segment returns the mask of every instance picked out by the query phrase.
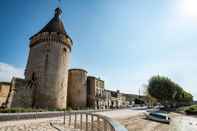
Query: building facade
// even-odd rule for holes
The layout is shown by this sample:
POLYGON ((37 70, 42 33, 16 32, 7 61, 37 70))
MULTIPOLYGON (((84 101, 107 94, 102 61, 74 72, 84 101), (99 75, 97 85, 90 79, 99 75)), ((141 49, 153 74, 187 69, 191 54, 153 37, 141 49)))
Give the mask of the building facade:
POLYGON ((28 108, 32 107, 33 93, 33 88, 32 88, 28 86, 28 82, 26 80, 19 78, 13 77, 11 81, 10 89, 9 94, 7 98, 6 105, 7 108, 11 108, 13 107, 18 108, 22 107, 23 108, 28 108))
POLYGON ((94 77, 92 76, 88 76, 87 81, 88 97, 87 95, 88 101, 88 107, 96 109, 104 109, 105 107, 105 96, 104 89, 105 89, 104 85, 104 81, 99 78, 94 77))
POLYGON ((10 88, 10 83, 8 82, 0 82, 0 107, 5 107, 6 105, 7 98, 9 94, 10 88))
POLYGON ((112 99, 110 98, 112 98, 111 93, 111 91, 105 89, 104 91, 105 99, 105 109, 109 109, 111 107, 112 103, 112 99))

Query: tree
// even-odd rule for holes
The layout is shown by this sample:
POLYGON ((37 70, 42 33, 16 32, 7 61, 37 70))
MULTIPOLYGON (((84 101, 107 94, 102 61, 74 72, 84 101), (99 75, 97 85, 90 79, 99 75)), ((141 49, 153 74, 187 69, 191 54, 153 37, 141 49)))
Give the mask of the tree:
POLYGON ((138 98, 135 98, 134 102, 135 100, 135 104, 142 104, 146 103, 142 100, 138 98))
POLYGON ((146 98, 146 102, 147 100, 148 107, 151 107, 157 104, 157 99, 151 96, 148 91, 148 86, 147 85, 143 85, 144 89, 144 95, 146 98))
POLYGON ((169 78, 161 76, 157 75, 159 76, 153 76, 149 81, 149 83, 147 89, 148 93, 153 97, 157 99, 159 102, 165 106, 173 105, 181 102, 188 103, 190 103, 193 99, 192 95, 189 93, 183 90, 183 88, 176 83, 169 79, 169 78))

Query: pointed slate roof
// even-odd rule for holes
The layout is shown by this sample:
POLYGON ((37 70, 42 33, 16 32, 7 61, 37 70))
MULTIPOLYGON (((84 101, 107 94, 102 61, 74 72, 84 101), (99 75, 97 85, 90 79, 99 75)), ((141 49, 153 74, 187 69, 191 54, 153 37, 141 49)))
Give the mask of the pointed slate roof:
POLYGON ((67 35, 67 34, 64 28, 63 22, 61 20, 59 16, 60 16, 62 12, 60 8, 59 7, 55 9, 55 14, 53 18, 49 21, 47 25, 46 25, 37 33, 30 38, 31 39, 35 36, 41 33, 46 32, 50 32, 48 33, 55 32, 68 36, 67 35))

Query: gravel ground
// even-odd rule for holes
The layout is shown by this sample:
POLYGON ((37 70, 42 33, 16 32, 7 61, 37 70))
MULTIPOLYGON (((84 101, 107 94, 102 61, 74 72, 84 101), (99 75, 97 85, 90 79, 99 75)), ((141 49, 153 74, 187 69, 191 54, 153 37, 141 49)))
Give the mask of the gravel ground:
POLYGON ((197 119, 196 117, 188 116, 180 115, 175 118, 177 119, 173 119, 171 122, 170 131, 197 131, 197 119))
POLYGON ((135 117, 130 117, 126 119, 117 119, 117 121, 118 121, 122 124, 130 131, 168 131, 169 129, 169 125, 165 124, 163 124, 156 122, 148 120, 146 120, 144 116, 137 116, 135 117))
POLYGON ((25 120, 9 121, 0 122, 0 131, 57 131, 54 127, 50 125, 51 121, 53 123, 62 123, 62 117, 59 117, 55 118, 49 118, 35 119, 25 120))
POLYGON ((144 114, 147 111, 143 110, 134 110, 124 109, 126 110, 120 110, 116 111, 102 112, 97 114, 100 114, 105 115, 114 119, 119 122, 123 125, 130 131, 168 131, 169 129, 169 125, 167 124, 160 123, 148 120, 146 120, 144 114))

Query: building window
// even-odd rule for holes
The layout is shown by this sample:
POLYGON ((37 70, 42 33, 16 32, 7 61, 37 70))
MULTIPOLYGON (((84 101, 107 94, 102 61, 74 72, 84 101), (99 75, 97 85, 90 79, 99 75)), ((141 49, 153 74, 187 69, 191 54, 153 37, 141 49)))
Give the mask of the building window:
POLYGON ((63 52, 62 59, 63 64, 66 65, 66 59, 65 61, 66 57, 67 49, 65 48, 63 48, 63 52))
POLYGON ((77 91, 78 95, 82 94, 80 92, 80 90, 77 91))
POLYGON ((65 48, 63 48, 64 53, 67 53, 67 49, 65 48))
POLYGON ((97 80, 96 82, 96 86, 98 87, 99 86, 99 82, 97 80))
POLYGON ((77 77, 78 82, 79 81, 81 80, 81 76, 79 74, 77 77))

